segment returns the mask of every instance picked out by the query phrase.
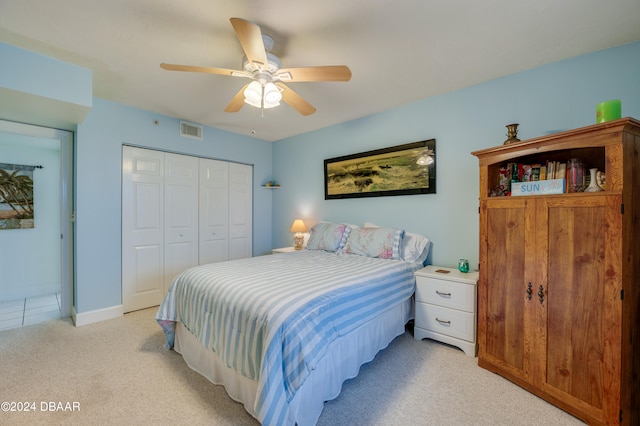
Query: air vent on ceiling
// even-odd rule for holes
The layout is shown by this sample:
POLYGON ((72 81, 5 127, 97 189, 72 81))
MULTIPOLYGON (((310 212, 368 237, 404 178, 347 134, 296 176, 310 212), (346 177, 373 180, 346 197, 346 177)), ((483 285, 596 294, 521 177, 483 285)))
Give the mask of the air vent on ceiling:
POLYGON ((203 136, 203 126, 187 122, 181 121, 180 124, 180 135, 186 137, 202 140, 203 136))

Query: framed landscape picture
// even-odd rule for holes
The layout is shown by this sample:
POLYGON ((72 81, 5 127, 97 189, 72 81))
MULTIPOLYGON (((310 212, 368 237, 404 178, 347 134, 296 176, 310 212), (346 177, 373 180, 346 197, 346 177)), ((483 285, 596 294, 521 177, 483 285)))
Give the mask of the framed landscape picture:
POLYGON ((436 172, 435 139, 422 141, 334 158, 324 160, 325 199, 335 199, 436 193, 436 172))

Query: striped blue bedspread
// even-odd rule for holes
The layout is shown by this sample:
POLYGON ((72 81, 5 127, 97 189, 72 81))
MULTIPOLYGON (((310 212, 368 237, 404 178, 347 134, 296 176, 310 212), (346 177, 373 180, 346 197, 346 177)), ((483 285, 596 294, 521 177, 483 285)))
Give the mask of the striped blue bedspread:
POLYGON ((412 296, 415 288, 414 270, 422 266, 399 261, 312 250, 298 252, 269 255, 199 266, 186 270, 175 278, 156 315, 168 338, 167 345, 172 346, 172 328, 178 320, 207 348, 216 352, 227 366, 258 383, 255 412, 262 424, 284 425, 293 423, 287 408, 288 403, 324 354, 329 343, 357 328, 379 314, 412 296))

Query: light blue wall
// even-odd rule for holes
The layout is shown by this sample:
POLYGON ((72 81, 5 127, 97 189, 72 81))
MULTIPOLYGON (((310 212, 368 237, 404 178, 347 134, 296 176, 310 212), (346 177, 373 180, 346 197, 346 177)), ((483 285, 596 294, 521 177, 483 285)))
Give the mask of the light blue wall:
POLYGON ((0 87, 29 94, 73 104, 82 105, 90 107, 92 103, 91 89, 92 81, 92 72, 85 68, 80 67, 48 57, 34 54, 29 51, 4 43, 0 43, 0 55, 4 65, 0 67, 0 87))
POLYGON ((272 176, 272 143, 243 136, 208 127, 204 127, 204 137, 202 141, 179 136, 179 120, 96 98, 91 111, 83 123, 78 126, 76 149, 76 259, 76 311, 80 313, 121 305, 121 179, 122 145, 126 144, 204 157, 250 164, 254 165, 253 254, 257 255, 271 252, 271 231, 272 193, 261 189, 260 184, 272 176))
POLYGON ((92 102, 92 71, 88 69, 34 53, 0 42, 0 114, 0 118, 9 121, 22 122, 66 130, 74 130, 76 125, 84 119, 91 108, 92 102))
POLYGON ((640 42, 566 60, 397 108, 274 143, 273 171, 282 188, 273 192, 274 246, 292 246, 292 236, 288 231, 294 218, 302 218, 312 224, 319 220, 343 221, 358 224, 368 221, 384 226, 395 226, 426 235, 433 241, 431 263, 443 266, 455 266, 460 257, 468 258, 472 267, 478 263, 478 161, 470 152, 502 144, 506 138, 506 124, 520 123, 519 138, 525 139, 595 123, 595 105, 607 99, 621 99, 623 116, 640 117, 640 42), (323 160, 329 158, 432 138, 436 139, 437 194, 337 200, 324 200, 323 160))
MULTIPOLYGON (((254 255, 266 253, 273 247, 292 245, 292 236, 288 231, 294 218, 307 219, 309 223, 322 219, 359 223, 370 221, 385 226, 397 226, 429 236, 434 241, 432 263, 444 266, 454 266, 459 257, 467 257, 474 266, 478 259, 478 179, 477 162, 471 151, 501 144, 505 139, 505 124, 520 122, 520 137, 524 139, 594 123, 597 102, 616 98, 622 100, 624 116, 640 117, 640 42, 553 64, 303 135, 272 143, 205 127, 203 142, 178 136, 178 120, 95 98, 91 110, 76 132, 76 224, 75 293, 76 311, 82 313, 121 305, 121 146, 127 144, 245 163, 254 164, 254 255), (323 159, 396 145, 435 137, 437 146, 437 194, 424 195, 324 201, 323 159), (273 177, 283 185, 279 190, 265 190, 259 186, 273 177)), ((0 46, 0 57, 5 58, 6 46, 0 46)))

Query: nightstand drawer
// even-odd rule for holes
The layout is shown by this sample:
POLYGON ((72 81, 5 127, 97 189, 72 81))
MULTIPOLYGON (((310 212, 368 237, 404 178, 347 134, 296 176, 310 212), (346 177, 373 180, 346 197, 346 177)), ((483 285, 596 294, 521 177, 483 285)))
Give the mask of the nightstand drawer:
POLYGON ((416 302, 422 302, 429 303, 444 307, 456 309, 473 313, 475 310, 475 296, 476 286, 469 284, 426 277, 416 276, 416 302))
POLYGON ((415 303, 415 322, 416 326, 438 333, 462 339, 471 342, 475 342, 475 325, 476 323, 474 314, 432 305, 424 303, 415 303))

